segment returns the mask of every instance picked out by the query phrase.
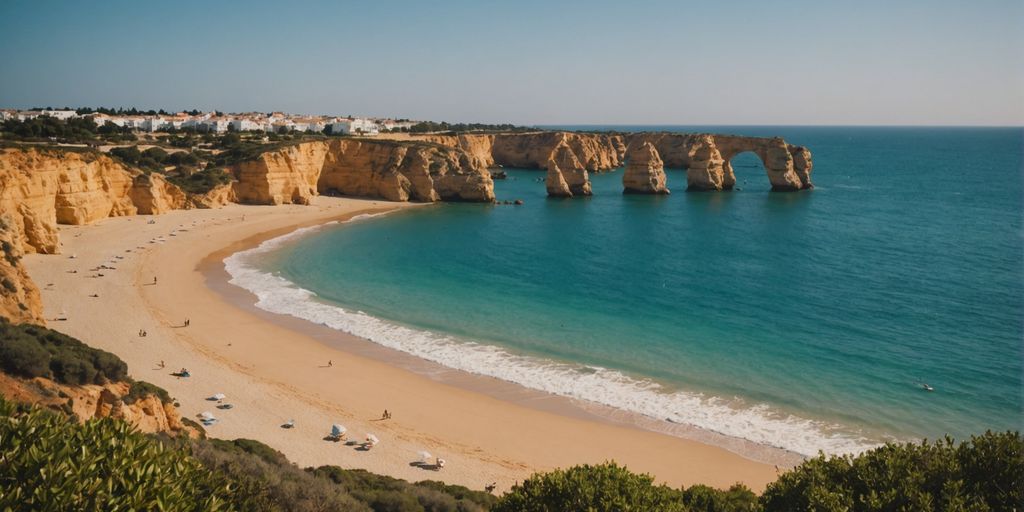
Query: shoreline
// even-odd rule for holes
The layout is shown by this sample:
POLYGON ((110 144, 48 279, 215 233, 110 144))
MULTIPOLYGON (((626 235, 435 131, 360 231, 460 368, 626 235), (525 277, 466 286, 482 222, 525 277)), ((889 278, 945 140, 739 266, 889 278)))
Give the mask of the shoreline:
MULTIPOLYGON (((299 225, 256 235, 235 243, 204 258, 197 269, 205 275, 207 286, 222 296, 225 301, 253 315, 313 339, 342 352, 368 358, 468 391, 482 394, 510 403, 572 418, 649 431, 721 448, 753 461, 789 469, 807 458, 799 453, 716 432, 692 425, 661 420, 636 412, 620 409, 599 403, 551 393, 486 375, 449 367, 400 350, 378 344, 360 336, 287 314, 268 311, 257 306, 258 297, 249 290, 230 282, 232 277, 225 267, 225 258, 257 247, 262 243, 293 235, 302 230, 336 227, 344 229, 343 224, 361 219, 353 218, 329 220, 323 223, 299 225)), ((374 217, 400 213, 393 210, 374 214, 374 217)), ((308 233, 300 233, 297 238, 305 237, 308 233)))
MULTIPOLYGON (((299 466, 333 464, 348 468, 360 468, 413 481, 435 479, 479 488, 496 481, 500 492, 533 472, 612 459, 673 486, 701 483, 723 488, 740 481, 758 491, 775 478, 774 468, 711 445, 645 430, 635 425, 618 424, 582 408, 566 415, 566 400, 493 379, 436 366, 421 373, 404 365, 424 362, 408 354, 404 362, 391 353, 383 363, 371 353, 392 350, 300 319, 259 311, 250 299, 247 307, 224 296, 224 287, 235 288, 243 300, 254 296, 211 274, 211 262, 261 241, 302 228, 369 212, 394 211, 413 205, 318 197, 313 205, 264 207, 232 205, 219 210, 176 211, 162 216, 110 218, 90 226, 61 226, 64 256, 32 255, 26 258, 31 275, 41 286, 48 317, 66 307, 70 321, 49 324, 94 346, 116 353, 129 363, 133 377, 160 385, 181 401, 181 414, 188 418, 213 407, 204 398, 219 392, 226 393, 236 409, 216 413, 223 421, 209 430, 210 437, 258 439, 281 451, 299 466), (367 454, 321 440, 333 422, 346 423, 353 440, 372 430, 384 443, 367 454), (123 254, 117 270, 91 283, 69 270, 101 263, 103 251, 123 254), (443 472, 427 471, 408 465, 422 448, 449 460, 443 472), (180 380, 152 367, 165 359, 168 370, 187 366, 195 377, 180 380), (141 325, 105 322, 104 311, 121 311, 141 325), (291 418, 301 427, 287 431, 278 425, 291 418), (385 407, 395 414, 392 420, 376 421, 385 407), (152 332, 142 340, 132 333, 141 327, 152 332), (482 382, 494 387, 489 394, 473 388, 482 382), (95 288, 102 288, 99 299, 86 298, 95 288), (148 285, 157 273, 162 277, 158 286, 148 285), (297 332, 288 322, 307 324, 297 332), (172 223, 187 230, 168 232, 172 223), (185 317, 191 320, 189 328, 179 327, 185 317), (80 252, 78 260, 66 256, 80 252), (319 367, 332 360, 331 368, 319 367)), ((221 262, 219 278, 228 277, 221 262)))

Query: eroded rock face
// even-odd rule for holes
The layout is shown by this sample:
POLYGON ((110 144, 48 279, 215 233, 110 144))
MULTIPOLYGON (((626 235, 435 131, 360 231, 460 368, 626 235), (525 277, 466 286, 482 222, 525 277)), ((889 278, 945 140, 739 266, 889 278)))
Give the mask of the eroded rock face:
POLYGON ((138 213, 153 215, 162 214, 172 210, 186 208, 187 196, 181 189, 167 181, 161 174, 139 174, 133 178, 133 183, 130 192, 130 198, 138 213))
POLYGON ((264 153, 255 159, 239 164, 235 169, 235 195, 240 202, 250 204, 278 205, 283 204, 309 204, 310 198, 316 195, 318 182, 329 148, 328 142, 309 142, 285 147, 264 153))
POLYGON ((746 137, 708 134, 639 133, 628 136, 628 146, 632 148, 645 142, 654 145, 666 167, 687 169, 688 189, 693 190, 729 190, 735 185, 736 179, 730 161, 740 153, 751 152, 757 155, 763 164, 773 190, 780 191, 789 191, 813 188, 811 181, 812 164, 810 151, 805 148, 790 145, 780 138, 746 137))
POLYGON ((402 142, 386 140, 338 139, 329 141, 303 143, 276 151, 265 153, 256 160, 240 164, 235 171, 238 181, 235 187, 239 202, 263 204, 308 203, 316 194, 343 195, 379 198, 392 201, 464 201, 489 202, 494 200, 493 182, 485 167, 476 165, 474 157, 454 147, 418 142, 402 142))
POLYGON ((13 323, 21 323, 26 322, 40 324, 44 324, 43 309, 39 290, 30 278, 21 261, 23 254, 23 243, 18 232, 14 229, 15 221, 11 214, 0 211, 0 315, 13 323))
POLYGON ((13 401, 66 410, 70 410, 81 423, 94 418, 111 417, 129 422, 140 431, 150 433, 162 432, 174 436, 200 437, 201 431, 185 425, 173 404, 164 404, 157 395, 146 395, 131 404, 123 402, 131 387, 128 382, 115 382, 102 385, 85 385, 75 386, 60 384, 45 378, 25 379, 11 376, 0 372, 0 394, 13 401))
POLYGON ((186 208, 208 209, 222 207, 230 203, 234 203, 238 202, 235 192, 235 188, 234 183, 226 183, 218 186, 203 194, 191 194, 187 195, 186 208))
POLYGON ((549 157, 546 167, 548 172, 546 182, 549 196, 560 197, 587 196, 592 194, 588 171, 578 159, 575 153, 566 141, 557 145, 549 157))
POLYGON ((649 194, 666 194, 671 193, 666 185, 666 177, 663 163, 654 146, 647 142, 643 142, 627 155, 628 162, 623 177, 624 193, 649 194))
POLYGON ((0 152, 0 211, 11 214, 14 220, 13 227, 27 252, 56 253, 60 250, 56 224, 86 224, 111 216, 134 215, 142 208, 147 213, 157 213, 181 206, 184 193, 158 176, 149 183, 142 183, 139 170, 127 168, 104 155, 53 150, 23 149, 8 149, 0 152))

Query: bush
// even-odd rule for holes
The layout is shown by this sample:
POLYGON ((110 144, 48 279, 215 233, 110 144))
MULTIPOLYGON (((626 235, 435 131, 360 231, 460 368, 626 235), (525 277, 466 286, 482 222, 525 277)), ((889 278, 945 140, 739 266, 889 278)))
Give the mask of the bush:
POLYGON ((186 453, 158 443, 148 436, 136 432, 126 423, 109 419, 92 420, 80 425, 62 414, 35 407, 27 409, 17 407, 0 398, 0 483, 0 510, 150 510, 183 511, 265 510, 253 489, 205 467, 186 453))
POLYGON ((78 385, 97 383, 99 372, 91 362, 81 358, 78 353, 70 352, 58 352, 51 357, 50 368, 53 374, 54 380, 65 384, 78 385))
POLYGON ((100 384, 106 381, 122 381, 127 379, 127 365, 115 355, 108 352, 92 348, 71 337, 44 327, 28 324, 13 325, 0 317, 0 366, 7 372, 24 377, 51 377, 57 382, 74 385, 95 383, 100 384))
POLYGON ((163 404, 172 403, 172 399, 167 391, 160 387, 144 381, 135 381, 131 383, 129 391, 122 399, 123 402, 130 405, 141 399, 151 395, 157 396, 163 404))
POLYGON ((888 444, 855 457, 827 457, 823 455, 805 462, 769 485, 761 499, 764 511, 805 510, 837 511, 842 510, 874 511, 889 510, 1011 510, 1024 502, 1024 442, 1018 432, 988 433, 956 446, 950 437, 931 443, 888 444))
POLYGON ((49 375, 50 354, 32 338, 20 335, 16 332, 12 332, 2 329, 6 324, 0 323, 0 367, 7 373, 27 378, 31 378, 49 375))
POLYGON ((197 172, 187 176, 174 175, 169 178, 170 182, 176 185, 184 191, 193 194, 203 194, 222 184, 230 183, 233 179, 231 175, 222 169, 218 168, 210 168, 197 172))
POLYGON ((613 462, 598 465, 585 465, 534 475, 515 487, 500 499, 491 510, 495 512, 550 511, 576 510, 597 512, 630 511, 686 511, 681 492, 663 485, 654 485, 652 476, 633 473, 613 462))

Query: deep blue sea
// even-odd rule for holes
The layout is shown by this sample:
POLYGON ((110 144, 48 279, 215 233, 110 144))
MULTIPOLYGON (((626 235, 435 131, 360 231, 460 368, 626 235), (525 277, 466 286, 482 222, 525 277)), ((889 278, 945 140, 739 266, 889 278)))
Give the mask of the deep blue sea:
POLYGON ((233 258, 228 265, 238 283, 258 293, 262 308, 306 318, 448 365, 543 390, 808 454, 857 451, 885 440, 975 434, 991 429, 1019 429, 1022 424, 1022 309, 1024 305, 1024 244, 1022 240, 1022 128, 740 127, 585 127, 587 129, 703 131, 780 137, 813 151, 815 190, 795 193, 772 193, 760 162, 750 153, 733 160, 739 191, 686 193, 685 170, 668 170, 670 197, 622 196, 622 170, 592 175, 593 198, 546 199, 542 171, 508 169, 509 179, 495 182, 498 199, 524 199, 524 206, 444 204, 309 231, 233 258))

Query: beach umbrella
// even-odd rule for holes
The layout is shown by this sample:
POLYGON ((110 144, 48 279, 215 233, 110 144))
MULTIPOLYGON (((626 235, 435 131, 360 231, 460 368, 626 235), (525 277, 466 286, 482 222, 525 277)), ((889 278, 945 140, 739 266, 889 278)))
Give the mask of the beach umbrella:
POLYGON ((379 443, 380 442, 378 437, 371 433, 367 433, 369 434, 366 434, 366 441, 374 445, 379 443))
POLYGON ((419 451, 418 454, 420 457, 421 462, 428 462, 432 457, 432 456, 428 451, 422 450, 424 451, 419 451))
POLYGON ((223 400, 227 397, 222 393, 217 393, 211 396, 215 400, 223 400))
POLYGON ((331 431, 331 435, 337 437, 342 435, 346 433, 348 429, 344 426, 339 424, 333 424, 331 431))

